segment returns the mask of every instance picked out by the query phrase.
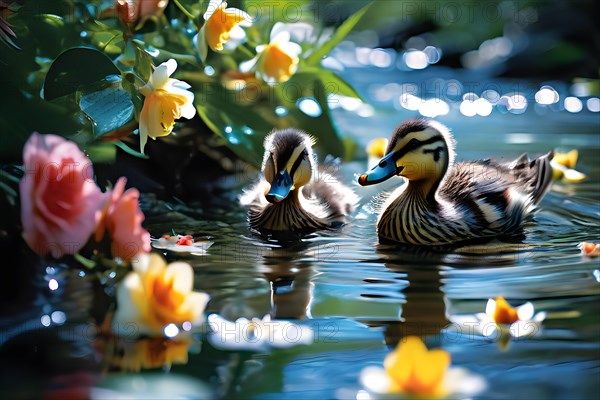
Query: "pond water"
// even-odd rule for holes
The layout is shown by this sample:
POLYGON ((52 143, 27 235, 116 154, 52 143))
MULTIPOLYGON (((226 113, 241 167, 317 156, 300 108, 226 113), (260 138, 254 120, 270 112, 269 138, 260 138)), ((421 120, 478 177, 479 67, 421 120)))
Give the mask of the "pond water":
MULTIPOLYGON (((114 353, 109 339, 95 335, 92 320, 107 301, 91 273, 40 262, 34 281, 34 300, 4 311, 0 324, 1 391, 13 397, 37 397, 43 393, 55 398, 83 394, 93 385, 95 397, 134 394, 141 396, 255 398, 366 398, 357 376, 365 366, 381 365, 386 354, 406 335, 420 335, 430 347, 442 346, 451 353, 453 365, 464 367, 486 378, 485 398, 584 398, 596 396, 600 377, 600 265, 597 259, 582 258, 577 243, 600 240, 600 187, 598 113, 552 112, 540 116, 533 108, 520 115, 493 113, 487 118, 461 116, 452 103, 453 111, 438 119, 453 129, 458 142, 457 159, 514 158, 524 151, 542 153, 555 148, 578 148, 580 153, 577 169, 587 173, 586 181, 575 184, 557 182, 541 203, 537 214, 526 225, 522 242, 475 245, 446 253, 432 253, 379 245, 375 231, 376 217, 370 202, 378 190, 394 186, 362 188, 352 185, 363 200, 348 225, 335 232, 310 235, 296 243, 284 245, 256 238, 248 232, 244 209, 237 205, 237 196, 248 182, 246 178, 227 181, 231 191, 207 208, 158 201, 146 194, 142 200, 147 228, 155 238, 172 230, 210 239, 214 243, 204 256, 186 256, 195 271, 194 288, 211 294, 207 312, 216 312, 228 318, 271 316, 293 320, 314 330, 315 343, 265 352, 219 351, 199 335, 189 347, 189 361, 167 367, 127 373, 102 355, 114 353), (540 334, 531 339, 514 339, 505 349, 494 341, 462 331, 450 322, 453 315, 483 312, 488 298, 501 295, 515 305, 529 301, 548 314, 540 334)), ((370 117, 361 117, 340 107, 334 115, 341 131, 355 137, 361 147, 373 137, 389 135, 395 124, 415 113, 376 101, 370 117)), ((364 159, 345 164, 339 172, 348 183, 367 168, 364 159)), ((367 98, 372 95, 372 83, 358 70, 347 76, 367 98)), ((398 77, 370 74, 368 79, 384 84, 398 77)))

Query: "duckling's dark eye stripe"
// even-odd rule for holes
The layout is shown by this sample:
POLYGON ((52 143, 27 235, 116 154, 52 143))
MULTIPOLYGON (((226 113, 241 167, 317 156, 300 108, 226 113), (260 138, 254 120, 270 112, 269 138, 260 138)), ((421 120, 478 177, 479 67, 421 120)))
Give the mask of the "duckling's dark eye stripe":
POLYGON ((392 158, 396 161, 405 155, 409 152, 426 145, 438 142, 439 141, 444 141, 444 137, 440 135, 437 135, 423 141, 421 141, 415 138, 411 139, 405 146, 396 152, 392 158))
POLYGON ((306 149, 303 150, 303 151, 293 164, 289 173, 290 176, 293 177, 295 172, 299 166, 306 156, 308 156, 308 153, 306 149))

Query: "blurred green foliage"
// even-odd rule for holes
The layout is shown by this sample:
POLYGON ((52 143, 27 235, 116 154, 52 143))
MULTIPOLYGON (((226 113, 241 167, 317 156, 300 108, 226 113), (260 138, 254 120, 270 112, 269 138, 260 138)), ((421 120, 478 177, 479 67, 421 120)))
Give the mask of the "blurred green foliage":
MULTIPOLYGON (((139 156, 135 122, 139 117, 145 100, 138 90, 147 83, 154 66, 171 58, 177 59, 179 66, 176 77, 191 83, 198 113, 208 127, 223 138, 234 152, 245 161, 259 166, 263 151, 262 143, 267 133, 275 127, 297 126, 318 137, 321 153, 345 157, 344 146, 330 115, 327 96, 332 93, 358 97, 356 91, 338 75, 321 67, 320 60, 347 35, 367 12, 369 5, 347 19, 337 30, 324 28, 312 14, 309 1, 293 2, 301 13, 301 26, 311 30, 300 43, 302 47, 297 73, 289 80, 269 85, 253 75, 239 73, 239 64, 256 56, 256 46, 268 44, 271 30, 276 23, 289 20, 289 4, 285 2, 230 2, 228 7, 248 8, 253 20, 244 41, 221 52, 210 52, 204 61, 198 50, 196 35, 205 22, 203 16, 209 6, 209 1, 187 0, 170 1, 164 13, 161 9, 128 22, 113 0, 59 0, 55 1, 31 0, 5 18, 16 34, 11 42, 0 43, 0 73, 3 89, 0 95, 4 117, 0 122, 0 156, 7 161, 19 161, 22 146, 31 132, 56 133, 73 139, 83 147, 97 147, 104 142, 113 142, 131 154, 139 156), (297 101, 305 97, 316 101, 322 111, 319 116, 309 116, 298 109, 297 101), (286 107, 285 115, 274 113, 277 106, 286 107)), ((93 155, 114 156, 114 152, 94 151, 93 155)), ((155 0, 144 0, 149 4, 155 0)))

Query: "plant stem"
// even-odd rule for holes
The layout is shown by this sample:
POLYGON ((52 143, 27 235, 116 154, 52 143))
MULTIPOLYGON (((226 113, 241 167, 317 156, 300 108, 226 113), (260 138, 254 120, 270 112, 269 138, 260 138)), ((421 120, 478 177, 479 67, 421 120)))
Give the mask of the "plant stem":
POLYGON ((189 18, 193 21, 195 22, 196 17, 187 10, 183 6, 179 1, 180 0, 173 0, 177 7, 189 18))
POLYGON ((175 60, 197 64, 198 60, 194 56, 190 55, 174 53, 171 52, 163 49, 158 49, 161 53, 167 57, 177 59, 175 60))
POLYGON ((254 58, 255 56, 251 51, 242 44, 237 47, 239 50, 240 48, 243 53, 251 58, 254 58))

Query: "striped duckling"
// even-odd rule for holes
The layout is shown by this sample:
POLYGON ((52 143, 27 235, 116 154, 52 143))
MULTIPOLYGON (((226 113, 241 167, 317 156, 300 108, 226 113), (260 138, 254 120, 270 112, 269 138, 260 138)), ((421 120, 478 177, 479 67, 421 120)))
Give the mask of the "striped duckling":
POLYGON ((265 151, 262 166, 263 178, 242 196, 241 203, 249 206, 248 219, 250 227, 258 232, 281 232, 304 233, 333 228, 345 223, 345 216, 352 212, 358 199, 351 189, 343 185, 332 175, 317 169, 317 163, 312 148, 315 139, 298 129, 289 128, 274 131, 264 140, 265 151))
POLYGON ((530 161, 526 153, 511 163, 499 163, 489 159, 485 160, 454 163, 454 140, 448 128, 436 121, 424 119, 413 119, 400 124, 391 137, 385 155, 375 167, 359 177, 358 182, 363 186, 375 184, 386 180, 395 175, 405 177, 409 183, 395 190, 389 197, 378 220, 377 229, 380 239, 414 245, 448 245, 473 239, 494 237, 515 232, 546 193, 552 178, 550 163, 552 152, 530 161))

